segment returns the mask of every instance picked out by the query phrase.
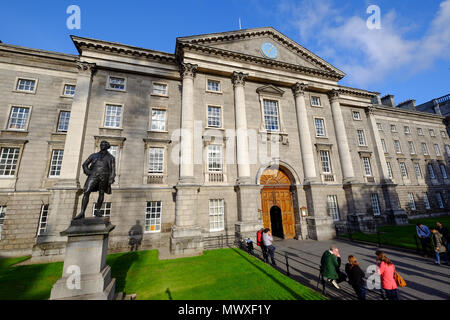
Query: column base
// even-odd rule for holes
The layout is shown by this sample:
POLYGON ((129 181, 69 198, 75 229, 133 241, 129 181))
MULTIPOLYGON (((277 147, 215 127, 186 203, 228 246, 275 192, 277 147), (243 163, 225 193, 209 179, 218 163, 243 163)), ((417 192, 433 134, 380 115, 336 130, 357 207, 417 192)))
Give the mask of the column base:
POLYGON ((321 241, 334 239, 336 236, 336 232, 334 227, 334 223, 333 219, 326 217, 306 217, 307 222, 308 234, 309 238, 314 240, 321 241))
POLYGON ((198 255, 203 253, 203 239, 201 229, 200 227, 181 227, 173 226, 172 231, 170 242, 170 251, 172 255, 198 255))
POLYGON ((61 236, 67 236, 66 254, 64 260, 63 275, 52 288, 50 300, 110 300, 114 299, 115 293, 115 279, 111 279, 111 269, 106 263, 106 257, 108 246, 109 233, 115 228, 108 220, 101 218, 88 218, 72 222, 69 228, 61 233, 61 236))
POLYGON ((194 185, 196 184, 196 180, 195 177, 191 176, 193 177, 188 176, 190 177, 180 177, 179 182, 178 180, 178 185, 194 185))

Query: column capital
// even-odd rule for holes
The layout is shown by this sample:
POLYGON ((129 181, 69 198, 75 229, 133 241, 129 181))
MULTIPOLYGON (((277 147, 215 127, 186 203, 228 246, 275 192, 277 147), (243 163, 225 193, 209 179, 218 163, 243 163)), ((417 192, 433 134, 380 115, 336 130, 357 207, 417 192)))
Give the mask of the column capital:
POLYGON ((245 82, 248 77, 248 74, 244 74, 243 72, 233 72, 232 77, 232 82, 236 88, 236 86, 245 86, 245 82))
POLYGON ((340 95, 340 91, 335 89, 332 90, 327 93, 330 100, 331 101, 338 100, 340 95))
POLYGON ((297 82, 292 86, 292 90, 294 94, 295 98, 296 97, 299 95, 303 95, 305 94, 305 90, 308 88, 308 84, 304 83, 301 83, 297 82))
POLYGON ((77 68, 79 71, 79 73, 82 73, 91 76, 96 70, 96 64, 94 63, 89 63, 81 61, 77 61, 77 68))
POLYGON ((180 68, 180 74, 182 78, 189 77, 194 79, 198 70, 198 65, 189 63, 181 63, 180 68))
POLYGON ((367 114, 370 114, 368 115, 373 116, 375 113, 376 108, 372 105, 370 105, 366 110, 367 114))

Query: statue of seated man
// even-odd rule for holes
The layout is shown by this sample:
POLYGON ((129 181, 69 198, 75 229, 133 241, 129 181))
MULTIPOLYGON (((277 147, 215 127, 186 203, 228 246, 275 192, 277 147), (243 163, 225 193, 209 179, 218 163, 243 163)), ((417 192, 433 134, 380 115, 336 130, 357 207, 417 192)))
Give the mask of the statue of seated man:
POLYGON ((115 158, 108 151, 111 146, 107 141, 102 141, 100 145, 100 152, 92 154, 82 165, 84 172, 88 177, 84 186, 84 192, 81 211, 73 220, 85 219, 85 212, 89 201, 90 193, 99 191, 99 195, 94 214, 97 217, 102 217, 100 212, 104 199, 104 194, 112 194, 111 186, 114 182, 115 176, 115 158))

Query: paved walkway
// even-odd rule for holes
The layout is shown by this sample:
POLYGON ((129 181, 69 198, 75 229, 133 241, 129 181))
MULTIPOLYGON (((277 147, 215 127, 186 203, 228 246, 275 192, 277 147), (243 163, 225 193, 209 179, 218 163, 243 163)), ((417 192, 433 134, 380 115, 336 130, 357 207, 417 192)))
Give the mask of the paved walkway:
MULTIPOLYGON (((277 268, 285 274, 286 270, 284 254, 288 253, 291 277, 306 286, 316 289, 319 274, 318 270, 322 253, 335 243, 338 247, 342 258, 341 270, 344 271, 348 255, 353 254, 358 260, 363 271, 368 275, 366 271, 369 266, 375 264, 375 252, 378 248, 376 246, 349 242, 344 240, 324 241, 319 242, 308 240, 304 241, 290 240, 275 240, 277 268)), ((439 266, 434 264, 434 259, 426 259, 416 254, 389 249, 381 248, 394 263, 397 270, 407 282, 407 287, 399 289, 400 300, 450 300, 450 267, 446 265, 439 266)), ((329 285, 326 288, 326 295, 332 299, 347 300, 357 299, 349 283, 340 283, 341 291, 329 285)), ((368 291, 367 300, 381 300, 380 290, 368 291)), ((257 256, 260 256, 260 251, 258 246, 255 251, 257 256)), ((319 290, 323 289, 320 284, 319 290)))

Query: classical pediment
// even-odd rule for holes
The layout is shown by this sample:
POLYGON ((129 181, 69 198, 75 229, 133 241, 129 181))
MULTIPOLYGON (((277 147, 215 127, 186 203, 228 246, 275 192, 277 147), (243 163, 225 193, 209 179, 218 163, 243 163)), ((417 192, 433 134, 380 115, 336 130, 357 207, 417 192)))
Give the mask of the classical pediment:
POLYGON ((260 87, 255 91, 260 94, 268 94, 272 95, 283 96, 284 92, 284 91, 272 85, 268 85, 260 87))
POLYGON ((287 67, 290 66, 312 71, 315 70, 324 74, 340 79, 344 77, 345 73, 330 64, 273 28, 268 27, 264 28, 241 30, 236 31, 177 38, 177 44, 178 48, 183 47, 194 49, 198 48, 204 52, 209 50, 216 55, 218 51, 222 51, 223 55, 227 55, 233 58, 239 58, 239 54, 248 61, 250 56, 256 62, 258 62, 287 67))

